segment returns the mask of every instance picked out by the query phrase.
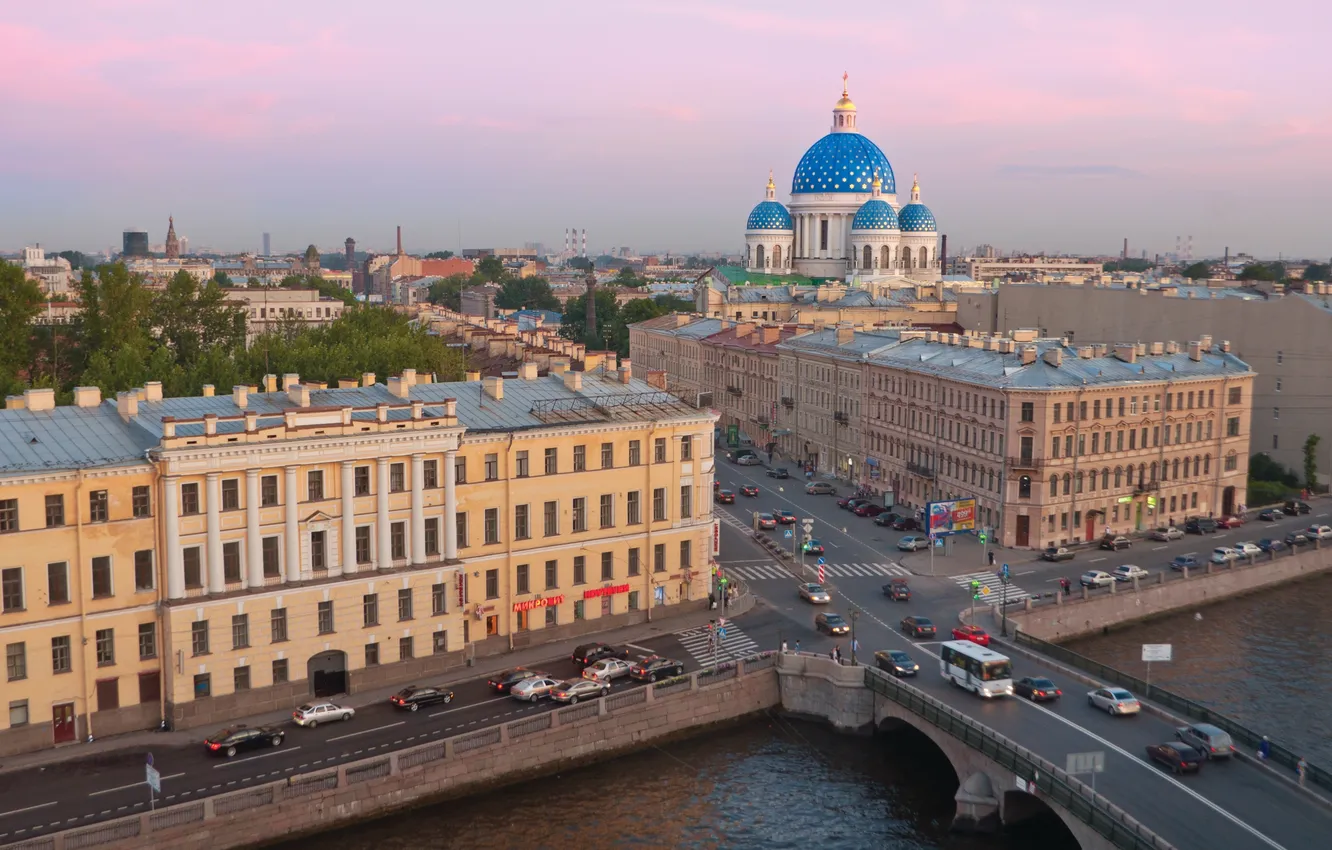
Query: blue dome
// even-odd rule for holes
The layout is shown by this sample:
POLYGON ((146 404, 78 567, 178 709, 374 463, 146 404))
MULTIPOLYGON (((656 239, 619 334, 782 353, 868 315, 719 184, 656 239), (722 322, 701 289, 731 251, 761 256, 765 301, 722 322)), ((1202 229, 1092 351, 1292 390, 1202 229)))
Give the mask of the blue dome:
POLYGON ((898 213, 899 228, 903 232, 933 232, 937 230, 936 221, 931 211, 924 205, 918 202, 907 204, 898 213))
POLYGON ((793 222, 787 209, 779 202, 772 200, 764 200, 754 207, 749 216, 746 227, 747 230, 793 230, 793 222))
POLYGON ((829 133, 809 148, 800 161, 794 173, 792 193, 825 193, 830 192, 869 193, 876 170, 882 181, 882 193, 895 194, 895 178, 890 164, 883 152, 868 138, 858 133, 829 133))
POLYGON ((853 219, 852 230, 895 230, 899 229, 898 216, 890 204, 880 198, 873 198, 861 206, 853 219))

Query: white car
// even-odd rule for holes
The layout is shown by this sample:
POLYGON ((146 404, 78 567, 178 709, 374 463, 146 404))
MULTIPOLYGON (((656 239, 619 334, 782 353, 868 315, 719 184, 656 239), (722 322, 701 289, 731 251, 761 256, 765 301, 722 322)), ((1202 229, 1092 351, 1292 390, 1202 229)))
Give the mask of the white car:
POLYGON ((320 723, 324 723, 336 721, 349 721, 355 716, 354 708, 341 706, 331 702, 321 702, 305 704, 293 711, 293 721, 296 725, 314 729, 320 723))
POLYGON ((1311 539, 1328 539, 1332 538, 1332 526, 1321 525, 1323 526, 1314 525, 1309 527, 1304 533, 1311 539))
POLYGON ((597 662, 583 671, 582 677, 599 682, 609 682, 616 679, 629 676, 632 668, 629 663, 621 659, 605 658, 597 662))
POLYGON ((1226 564, 1238 558, 1240 553, 1233 548, 1225 547, 1218 547, 1213 550, 1209 561, 1214 564, 1226 564))
POLYGON ((1111 575, 1103 571, 1095 570, 1091 570, 1081 575, 1080 582, 1084 587, 1093 588, 1107 587, 1111 585, 1115 582, 1115 578, 1111 575))
POLYGON ((928 538, 919 536, 912 536, 908 535, 900 539, 896 545, 898 550, 903 551, 916 551, 920 549, 927 549, 930 545, 928 538))
POLYGON ((1149 534, 1150 538, 1154 540, 1166 542, 1184 538, 1185 534, 1183 530, 1173 526, 1156 528, 1149 534))
POLYGON ((736 465, 761 465, 760 459, 755 455, 746 455, 739 457, 736 461, 736 465))
POLYGON ((1112 574, 1115 580, 1121 582, 1130 582, 1134 579, 1143 579, 1149 576, 1149 572, 1143 568, 1135 565, 1121 565, 1112 570, 1112 574))
POLYGON ((1255 544, 1250 542, 1235 543, 1234 549, 1237 553, 1237 557, 1246 558, 1251 556, 1256 557, 1263 555, 1262 549, 1255 544))
POLYGON ((1113 715, 1138 714, 1141 710, 1141 706, 1138 700, 1129 692, 1121 688, 1099 688, 1088 693, 1088 701, 1092 707, 1104 710, 1113 715))
POLYGON ((550 697, 553 691, 562 684, 562 680, 547 676, 541 675, 525 679, 511 686, 509 694, 520 701, 535 702, 543 698, 550 697))

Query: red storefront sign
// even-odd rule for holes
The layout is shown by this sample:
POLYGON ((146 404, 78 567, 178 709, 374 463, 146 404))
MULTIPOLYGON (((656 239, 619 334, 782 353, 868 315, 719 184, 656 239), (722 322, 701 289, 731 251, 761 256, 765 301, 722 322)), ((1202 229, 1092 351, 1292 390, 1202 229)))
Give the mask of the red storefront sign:
POLYGON ((547 597, 517 602, 512 605, 515 612, 520 612, 562 604, 565 598, 562 594, 557 596, 547 597))
POLYGON ((616 585, 586 590, 583 596, 584 599, 589 599, 629 592, 630 588, 629 583, 616 585))

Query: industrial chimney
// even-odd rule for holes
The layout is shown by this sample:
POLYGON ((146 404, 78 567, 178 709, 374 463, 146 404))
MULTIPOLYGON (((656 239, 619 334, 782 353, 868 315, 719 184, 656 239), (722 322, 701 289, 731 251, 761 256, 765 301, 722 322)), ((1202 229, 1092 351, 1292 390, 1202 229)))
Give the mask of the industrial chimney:
POLYGON ((404 252, 403 251, 401 225, 398 225, 396 229, 396 248, 397 248, 396 252, 397 256, 402 256, 404 252))

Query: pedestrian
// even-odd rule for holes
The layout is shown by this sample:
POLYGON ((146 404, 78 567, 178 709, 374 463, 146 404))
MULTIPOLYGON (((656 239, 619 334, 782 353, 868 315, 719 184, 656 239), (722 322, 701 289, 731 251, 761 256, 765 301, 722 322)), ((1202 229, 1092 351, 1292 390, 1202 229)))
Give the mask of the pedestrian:
POLYGON ((781 653, 785 654, 789 652, 787 640, 782 640, 780 649, 781 653))
POLYGON ((854 659, 858 654, 860 650, 860 647, 858 639, 854 639, 851 644, 852 658, 854 659))
POLYGON ((1260 760, 1267 760, 1270 756, 1270 743, 1267 736, 1263 736, 1258 749, 1257 755, 1260 760))
POLYGON ((835 646, 834 648, 830 650, 829 655, 831 660, 835 662, 837 661, 837 651, 835 646))
POLYGON ((988 561, 990 566, 993 567, 995 564, 996 560, 994 552, 988 552, 988 561))
POLYGON ((794 650, 798 655, 801 651, 801 643, 799 639, 797 639, 794 644, 794 650))
POLYGON ((1299 783, 1302 788, 1305 784, 1305 780, 1307 771, 1307 762, 1302 756, 1297 763, 1296 768, 1299 783))

